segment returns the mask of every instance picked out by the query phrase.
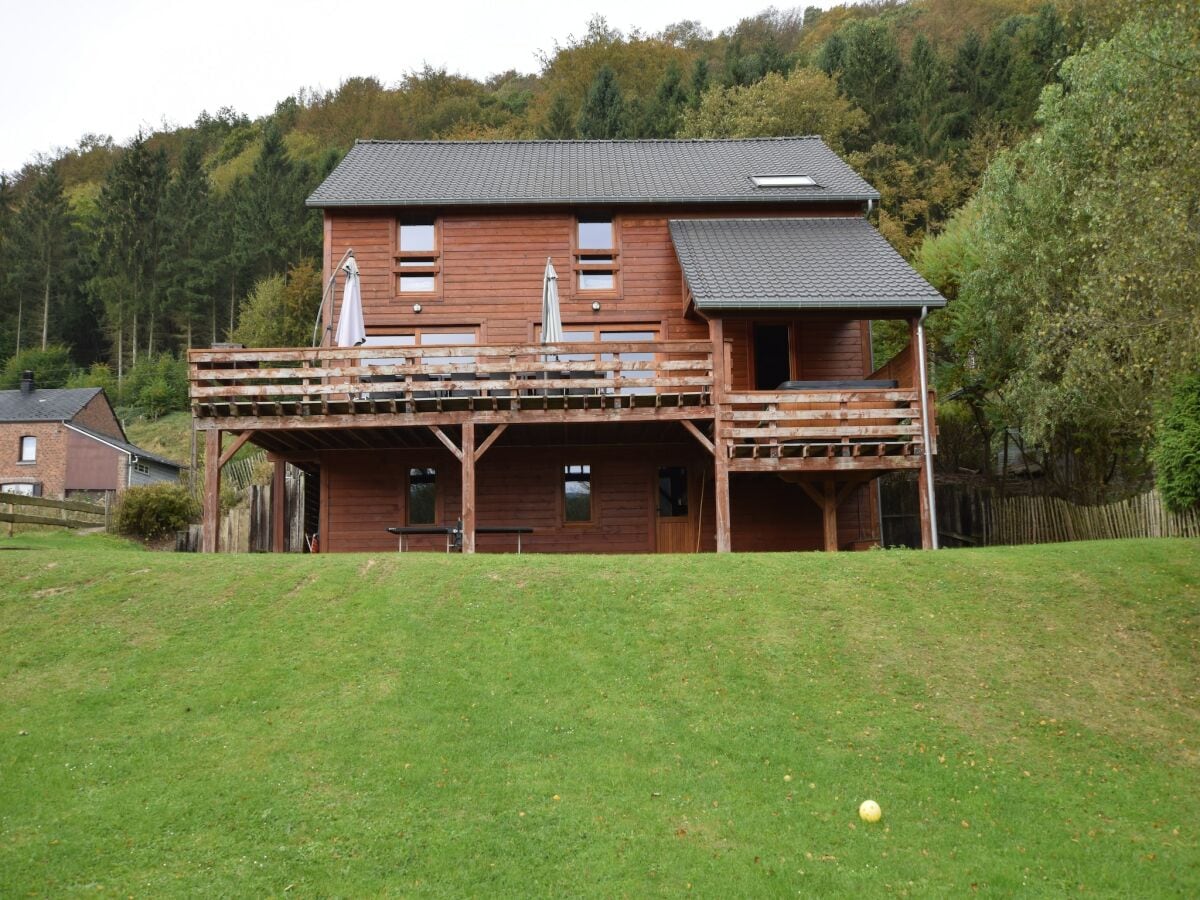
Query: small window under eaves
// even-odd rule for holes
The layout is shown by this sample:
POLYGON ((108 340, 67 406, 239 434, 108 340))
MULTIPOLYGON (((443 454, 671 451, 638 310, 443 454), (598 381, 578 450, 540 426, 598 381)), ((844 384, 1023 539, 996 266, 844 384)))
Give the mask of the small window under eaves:
POLYGON ((816 182, 811 176, 803 174, 766 174, 762 175, 752 175, 751 178, 756 186, 761 188, 784 187, 816 186, 816 182))

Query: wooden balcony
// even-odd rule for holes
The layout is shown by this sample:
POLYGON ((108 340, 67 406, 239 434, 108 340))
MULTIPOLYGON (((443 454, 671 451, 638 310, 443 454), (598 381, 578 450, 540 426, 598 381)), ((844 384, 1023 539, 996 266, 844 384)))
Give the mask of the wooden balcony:
POLYGON ((923 454, 920 392, 912 389, 857 389, 851 390, 731 393, 719 398, 718 439, 729 459, 729 471, 821 471, 919 469, 923 454))
POLYGON ((557 344, 362 347, 350 348, 193 350, 189 354, 190 398, 199 427, 234 430, 254 429, 391 426, 424 424, 540 422, 712 418, 713 356, 709 341, 644 341, 640 342, 576 342, 557 344))

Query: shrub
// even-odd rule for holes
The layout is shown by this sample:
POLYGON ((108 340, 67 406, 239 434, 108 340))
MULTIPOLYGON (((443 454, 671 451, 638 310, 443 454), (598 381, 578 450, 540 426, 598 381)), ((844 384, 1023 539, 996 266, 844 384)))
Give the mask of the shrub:
POLYGON ((158 537, 185 528, 200 515, 199 505, 186 487, 180 484, 160 483, 151 485, 131 487, 124 492, 114 512, 114 525, 118 532, 148 539, 158 537))
POLYGON ((23 350, 8 359, 0 372, 0 389, 15 389, 19 387, 22 371, 30 370, 34 372, 36 388, 62 388, 74 372, 75 366, 71 359, 70 349, 63 345, 50 345, 44 350, 35 348, 23 350))
POLYGON ((150 419, 156 419, 167 412, 187 410, 188 404, 188 369, 186 359, 169 353, 153 356, 145 356, 127 373, 121 394, 121 402, 135 409, 150 419))
POLYGON ((1168 508, 1178 512, 1200 505, 1200 370, 1182 380, 1173 392, 1159 419, 1152 456, 1156 472, 1156 483, 1168 508))

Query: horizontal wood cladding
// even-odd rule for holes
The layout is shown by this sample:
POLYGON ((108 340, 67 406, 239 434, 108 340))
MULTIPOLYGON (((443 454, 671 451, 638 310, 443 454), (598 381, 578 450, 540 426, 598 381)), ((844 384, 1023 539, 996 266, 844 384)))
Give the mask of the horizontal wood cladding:
MULTIPOLYGON (((642 553, 656 550, 657 477, 659 466, 687 466, 692 518, 685 544, 709 552, 716 550, 712 458, 692 442, 628 446, 504 446, 501 439, 477 462, 476 521, 481 526, 527 526, 535 531, 522 537, 522 550, 534 552, 642 553), (593 517, 588 523, 564 523, 561 498, 563 465, 591 465, 593 517)), ((458 461, 444 448, 381 451, 331 451, 320 454, 324 498, 322 547, 326 552, 397 551, 398 539, 385 531, 386 527, 406 524, 407 470, 411 467, 437 468, 437 525, 454 525, 461 513, 461 471, 458 461)), ((821 513, 800 486, 772 475, 736 474, 731 479, 733 549, 745 551, 815 550, 822 546, 821 513)), ((839 544, 844 548, 876 538, 868 485, 852 493, 839 509, 839 544)), ((476 536, 478 552, 514 552, 516 536, 480 534, 476 536)), ((444 535, 407 536, 408 551, 445 551, 444 535)))
POLYGON ((396 291, 395 274, 398 211, 327 210, 327 260, 331 265, 352 247, 360 270, 365 321, 370 331, 415 324, 437 317, 440 322, 479 326, 482 340, 492 343, 534 339, 534 324, 540 320, 542 281, 546 259, 550 257, 557 271, 565 325, 612 322, 658 325, 662 337, 670 339, 704 338, 707 325, 697 317, 683 317, 682 275, 669 232, 669 218, 741 215, 761 216, 780 215, 797 216, 862 215, 858 206, 807 209, 686 208, 613 211, 617 237, 618 292, 577 291, 572 268, 576 210, 458 210, 439 216, 440 296, 402 295, 396 291), (422 305, 421 314, 413 313, 414 302, 422 305), (593 300, 602 304, 599 313, 592 309, 593 300))
POLYGON ((867 341, 868 325, 866 321, 825 316, 754 318, 725 316, 724 335, 731 345, 731 391, 755 390, 753 331, 755 322, 791 326, 792 378, 800 380, 833 380, 862 378, 870 372, 869 346, 867 341))

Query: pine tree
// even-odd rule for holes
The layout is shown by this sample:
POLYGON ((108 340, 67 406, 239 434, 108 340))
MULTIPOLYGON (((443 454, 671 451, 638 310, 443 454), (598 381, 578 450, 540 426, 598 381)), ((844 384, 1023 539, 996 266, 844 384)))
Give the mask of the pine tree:
POLYGON ((279 129, 269 120, 263 129, 262 147, 249 176, 236 184, 232 192, 234 203, 234 236, 243 283, 249 284, 261 277, 285 272, 289 263, 299 259, 313 241, 304 201, 309 173, 294 164, 287 152, 279 129))
POLYGON ((555 94, 547 113, 546 118, 539 128, 539 136, 544 139, 551 140, 567 140, 576 137, 576 116, 565 93, 560 92, 555 94))
POLYGON ((581 138, 609 140, 621 137, 625 130, 625 105, 613 70, 607 66, 601 66, 587 92, 578 120, 578 133, 581 138))
POLYGON ((840 86, 843 93, 852 100, 867 114, 869 121, 869 133, 872 141, 886 141, 891 138, 898 116, 898 87, 902 68, 899 50, 893 33, 889 26, 881 23, 854 22, 842 30, 845 45, 840 86))
POLYGON ((952 91, 961 98, 967 120, 973 120, 981 115, 986 101, 982 73, 984 48, 983 43, 976 31, 970 29, 958 47, 950 75, 952 91))
POLYGON ((160 209, 168 177, 165 151, 151 150, 145 135, 139 133, 110 171, 102 187, 98 203, 97 280, 94 286, 106 303, 110 328, 114 326, 119 378, 124 374, 125 327, 129 325, 129 345, 135 365, 139 352, 139 324, 146 320, 146 350, 152 354, 161 298, 158 291, 158 267, 161 230, 160 209))
POLYGON ((919 34, 914 42, 909 63, 900 82, 904 113, 900 130, 902 139, 918 159, 940 160, 944 155, 951 136, 955 131, 961 116, 958 98, 951 93, 948 69, 923 34, 919 34))
POLYGON ((202 147, 199 139, 191 139, 184 145, 177 173, 168 185, 164 198, 162 212, 165 233, 159 260, 164 295, 176 326, 183 331, 185 346, 193 347, 194 328, 198 319, 214 299, 215 289, 214 271, 215 251, 214 243, 215 209, 202 163, 202 147))
POLYGON ((688 96, 682 82, 682 72, 673 60, 668 66, 656 88, 654 97, 642 112, 641 123, 637 136, 644 138, 669 138, 674 136, 678 129, 683 111, 688 104, 688 96))
POLYGON ((693 66, 690 89, 688 96, 688 103, 691 108, 695 109, 699 107, 704 93, 709 87, 709 76, 708 63, 705 58, 701 57, 696 59, 693 66))
POLYGON ((12 257, 23 309, 25 295, 41 298, 41 349, 45 350, 49 342, 51 301, 60 300, 69 287, 66 275, 75 251, 74 219, 64 194, 62 181, 53 166, 45 166, 41 170, 15 218, 12 257))

